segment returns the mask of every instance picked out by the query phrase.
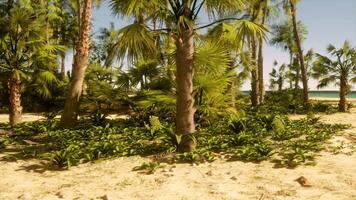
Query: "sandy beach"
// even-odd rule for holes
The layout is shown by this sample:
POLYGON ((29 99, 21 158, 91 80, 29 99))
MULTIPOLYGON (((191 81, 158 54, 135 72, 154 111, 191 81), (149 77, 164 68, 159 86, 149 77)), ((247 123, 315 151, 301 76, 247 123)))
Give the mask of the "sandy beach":
MULTIPOLYGON (((339 100, 339 98, 329 97, 310 97, 311 100, 319 101, 328 102, 338 102, 339 100)), ((347 102, 350 103, 356 104, 354 103, 356 103, 356 99, 354 98, 347 98, 347 102)))
MULTIPOLYGON (((341 134, 332 138, 328 143, 328 150, 320 153, 316 160, 316 166, 300 166, 294 169, 276 168, 269 160, 258 164, 235 161, 231 162, 221 159, 212 162, 196 165, 184 164, 165 165, 151 176, 131 170, 149 159, 148 158, 136 157, 127 157, 76 166, 64 171, 52 171, 45 168, 46 164, 36 160, 0 161, 0 199, 106 199, 168 199, 172 200, 217 199, 249 199, 312 200, 351 200, 356 199, 356 176, 354 172, 356 160, 355 150, 356 136, 356 108, 349 113, 338 113, 330 115, 320 115, 323 121, 329 123, 339 123, 352 124, 352 127, 341 134), (312 187, 303 187, 294 180, 301 176, 307 177, 312 187)), ((291 116, 291 118, 298 118, 303 116, 291 116)), ((5 154, 0 154, 1 158, 5 154)))

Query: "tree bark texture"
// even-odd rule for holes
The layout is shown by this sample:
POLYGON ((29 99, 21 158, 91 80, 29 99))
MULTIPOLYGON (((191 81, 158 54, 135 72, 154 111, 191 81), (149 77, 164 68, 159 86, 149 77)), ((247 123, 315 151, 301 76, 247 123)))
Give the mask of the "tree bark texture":
POLYGON ((254 39, 252 39, 251 46, 253 67, 251 71, 251 100, 252 106, 256 106, 260 104, 259 99, 259 79, 258 75, 259 75, 258 71, 257 60, 257 49, 256 40, 254 39))
MULTIPOLYGON (((258 61, 258 67, 259 89, 259 103, 263 103, 264 99, 265 90, 264 85, 264 68, 263 61, 264 63, 263 54, 263 38, 259 38, 258 61)), ((266 17, 266 11, 264 11, 263 14, 262 21, 262 25, 266 24, 265 23, 266 17)))
POLYGON ((263 42, 262 38, 260 39, 259 40, 258 58, 258 81, 259 99, 259 103, 262 103, 264 99, 264 95, 265 91, 264 87, 263 68, 263 42))
POLYGON ((300 66, 296 66, 296 72, 295 83, 295 87, 294 85, 295 89, 295 90, 299 89, 299 83, 300 77, 300 73, 301 69, 300 71, 300 66))
POLYGON ((21 81, 16 78, 12 77, 9 81, 10 97, 9 99, 10 103, 10 110, 9 117, 10 125, 13 126, 19 123, 21 123, 22 119, 22 115, 21 96, 21 81))
POLYGON ((307 73, 304 61, 304 57, 300 39, 298 32, 296 16, 296 9, 294 4, 291 0, 290 4, 291 8, 291 12, 293 27, 294 37, 298 52, 298 57, 302 74, 303 92, 303 101, 304 103, 308 103, 309 99, 308 88, 308 82, 307 73))
POLYGON ((76 45, 76 50, 72 72, 71 82, 68 94, 66 99, 65 104, 64 110, 61 117, 61 124, 64 126, 69 126, 75 124, 77 120, 79 103, 80 98, 82 94, 83 82, 84 82, 85 74, 88 65, 90 42, 91 16, 92 16, 92 0, 84 0, 84 4, 81 21, 80 32, 79 30, 80 35, 76 45))
POLYGON ((182 28, 182 29, 176 39, 176 64, 177 70, 176 79, 177 83, 176 122, 176 128, 177 134, 181 134, 183 135, 181 143, 179 149, 182 152, 188 152, 194 150, 196 146, 196 142, 192 135, 195 131, 194 114, 196 110, 194 107, 193 80, 194 72, 193 61, 194 49, 193 30, 189 28, 182 28))
POLYGON ((60 54, 61 60, 61 71, 60 72, 62 79, 64 79, 66 75, 65 70, 65 63, 66 53, 65 52, 61 52, 61 56, 60 54))
POLYGON ((347 89, 348 91, 347 86, 347 81, 346 77, 342 75, 341 77, 340 84, 340 90, 339 97, 340 95, 339 106, 339 111, 342 112, 346 112, 346 101, 347 89))

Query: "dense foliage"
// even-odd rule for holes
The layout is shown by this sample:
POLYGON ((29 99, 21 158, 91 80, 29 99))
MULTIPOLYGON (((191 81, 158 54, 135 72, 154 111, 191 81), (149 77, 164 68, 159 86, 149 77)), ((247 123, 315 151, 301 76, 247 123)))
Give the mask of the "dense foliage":
MULTIPOLYGON (((247 161, 254 161, 271 160, 282 166, 294 166, 307 162, 312 162, 317 152, 323 149, 323 142, 328 139, 339 131, 348 127, 347 125, 332 125, 321 123, 314 117, 309 117, 298 120, 289 120, 287 116, 281 115, 257 113, 236 117, 228 117, 222 118, 209 126, 200 129, 196 139, 199 146, 194 152, 182 153, 177 152, 182 135, 176 135, 172 124, 152 115, 142 126, 131 119, 118 121, 104 120, 99 124, 93 115, 83 120, 75 127, 69 129, 57 128, 57 121, 51 115, 47 116, 47 120, 22 124, 12 128, 12 134, 2 138, 2 145, 13 146, 18 149, 18 154, 8 155, 7 159, 32 158, 44 159, 59 167, 68 167, 79 163, 90 162, 100 159, 106 158, 135 155, 148 156, 159 162, 196 162, 211 161, 223 155, 228 159, 235 159, 247 161)), ((1 129, 10 130, 8 124, 1 124, 1 129)))

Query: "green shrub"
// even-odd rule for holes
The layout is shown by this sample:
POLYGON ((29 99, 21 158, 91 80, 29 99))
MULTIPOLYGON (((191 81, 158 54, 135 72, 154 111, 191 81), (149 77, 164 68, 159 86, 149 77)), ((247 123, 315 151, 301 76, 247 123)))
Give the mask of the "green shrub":
POLYGON ((106 124, 107 120, 106 117, 107 119, 108 114, 104 113, 100 110, 96 110, 95 112, 90 115, 91 122, 95 125, 98 126, 102 126, 106 124))
MULTIPOLYGON (((322 124, 314 114, 309 114, 306 118, 298 120, 289 120, 286 115, 270 113, 266 114, 260 111, 250 111, 242 117, 228 117, 222 118, 207 127, 202 127, 194 136, 198 145, 195 151, 187 153, 177 153, 183 136, 175 133, 173 125, 154 116, 148 117, 148 122, 143 125, 133 124, 131 120, 111 121, 98 126, 97 121, 81 120, 78 125, 69 129, 64 129, 55 126, 51 127, 46 121, 42 121, 20 124, 12 128, 5 124, 0 124, 0 128, 11 130, 12 134, 6 137, 6 144, 15 145, 26 145, 23 140, 37 141, 45 148, 40 151, 34 149, 30 151, 21 151, 24 157, 46 158, 54 165, 61 167, 67 167, 86 162, 90 162, 100 159, 115 157, 137 155, 168 154, 173 153, 175 160, 183 162, 194 162, 213 161, 218 153, 227 154, 245 161, 259 161, 272 158, 287 166, 298 165, 312 160, 316 152, 322 150, 324 141, 330 138, 339 131, 349 127, 348 125, 337 125, 322 124)), ((1 136, 0 141, 4 141, 4 137, 1 136)))

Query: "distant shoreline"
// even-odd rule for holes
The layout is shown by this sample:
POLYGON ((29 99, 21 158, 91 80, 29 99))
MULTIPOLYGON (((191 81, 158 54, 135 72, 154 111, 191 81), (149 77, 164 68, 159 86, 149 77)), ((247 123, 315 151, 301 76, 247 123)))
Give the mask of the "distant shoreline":
MULTIPOLYGON (((312 90, 308 92, 311 99, 320 100, 332 100, 339 99, 339 91, 333 90, 321 90, 323 91, 317 90, 312 90)), ((352 91, 347 97, 348 100, 356 100, 356 91, 352 91)), ((248 94, 251 92, 246 90, 244 91, 240 91, 244 94, 248 94)), ((266 92, 271 92, 269 91, 268 91, 266 92)))

